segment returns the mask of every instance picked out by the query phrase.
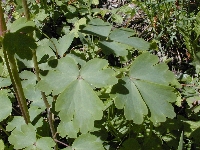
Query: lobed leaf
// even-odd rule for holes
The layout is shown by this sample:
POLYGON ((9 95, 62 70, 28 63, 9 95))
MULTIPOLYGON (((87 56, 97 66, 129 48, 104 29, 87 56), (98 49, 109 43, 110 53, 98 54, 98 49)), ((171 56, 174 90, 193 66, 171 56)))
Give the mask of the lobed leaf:
POLYGON ((120 109, 124 108, 125 117, 129 120, 133 120, 136 124, 140 124, 144 121, 143 117, 148 114, 148 107, 151 113, 151 118, 150 118, 153 123, 162 122, 166 121, 166 117, 172 118, 176 116, 175 115, 172 105, 168 102, 176 102, 176 96, 173 88, 169 86, 170 82, 173 82, 175 78, 172 74, 167 68, 167 65, 163 64, 157 64, 159 59, 155 56, 148 53, 144 53, 136 58, 136 59, 131 66, 128 77, 125 77, 120 80, 117 85, 114 85, 113 92, 117 92, 115 102, 116 107, 120 109))
POLYGON ((63 36, 58 40, 54 39, 55 46, 53 45, 50 46, 54 51, 58 53, 58 56, 59 54, 62 58, 64 54, 66 51, 67 53, 67 51, 71 44, 74 38, 74 33, 70 32, 67 33, 67 34, 63 36), (56 45, 56 50, 55 48, 56 45))
POLYGON ((41 149, 41 150, 46 149, 52 149, 53 146, 54 148, 55 142, 49 137, 43 137, 39 139, 36 138, 36 131, 35 127, 31 124, 30 123, 28 124, 23 124, 21 127, 21 129, 18 128, 14 129, 8 139, 9 143, 13 145, 15 149, 21 149, 26 148, 26 150, 41 149))
POLYGON ((102 144, 96 136, 89 134, 83 134, 81 135, 76 139, 72 145, 72 149, 79 150, 104 150, 104 149, 102 144))
POLYGON ((73 81, 78 78, 79 72, 78 67, 74 60, 73 59, 68 57, 63 57, 65 58, 62 58, 58 61, 58 65, 55 70, 50 70, 46 77, 43 78, 37 85, 38 88, 42 91, 46 92, 47 94, 52 92, 54 96, 60 93, 73 81))
POLYGON ((32 145, 36 142, 36 131, 33 125, 29 124, 25 124, 21 126, 21 130, 15 129, 14 129, 8 139, 9 143, 13 145, 14 145, 15 150, 16 149, 20 149, 25 148, 32 145))
MULTIPOLYGON (((74 124, 70 124, 71 128, 80 128, 80 133, 85 133, 93 129, 95 120, 99 120, 101 119, 103 115, 103 111, 104 107, 103 104, 90 86, 86 81, 82 79, 78 79, 73 82, 61 93, 57 99, 56 106, 55 105, 56 111, 60 111, 59 115, 61 119, 61 123, 62 122, 68 123, 67 126, 70 126, 68 122, 72 121, 73 123, 74 124)), ((65 129, 59 128, 62 132, 65 129)), ((74 136, 72 134, 68 136, 74 136)), ((66 133, 67 131, 64 133, 68 134, 70 133, 66 133)))
POLYGON ((115 73, 112 69, 106 68, 108 66, 108 62, 105 60, 97 58, 95 58, 89 61, 81 68, 80 75, 83 79, 89 83, 92 87, 101 88, 109 85, 113 85, 117 83, 117 79, 114 77, 115 73))

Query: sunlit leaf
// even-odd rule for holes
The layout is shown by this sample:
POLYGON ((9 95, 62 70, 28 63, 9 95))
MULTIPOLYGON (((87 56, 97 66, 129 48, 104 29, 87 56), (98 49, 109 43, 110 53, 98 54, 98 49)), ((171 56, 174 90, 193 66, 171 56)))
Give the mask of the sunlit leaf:
POLYGON ((0 122, 7 118, 11 113, 12 111, 12 104, 10 100, 7 95, 7 92, 4 92, 4 90, 0 90, 0 122))
POLYGON ((114 32, 113 30, 109 36, 110 39, 115 41, 118 42, 123 43, 121 44, 126 44, 135 48, 135 49, 142 50, 148 50, 150 48, 150 44, 143 39, 141 38, 136 37, 132 37, 130 36, 134 35, 134 31, 131 31, 129 28, 129 30, 122 28, 118 29, 115 29, 114 32))
POLYGON ((88 62, 82 67, 80 72, 80 76, 91 85, 97 88, 105 87, 105 86, 109 85, 113 85, 117 83, 117 79, 114 77, 115 73, 112 69, 106 68, 108 66, 108 62, 105 60, 96 58, 94 59, 93 59, 88 62))
POLYGON ((36 131, 33 125, 29 124, 25 124, 21 126, 21 130, 15 129, 14 129, 8 139, 11 144, 15 146, 13 147, 16 149, 21 149, 29 146, 34 144, 36 141, 36 131))
POLYGON ((54 147, 55 143, 50 137, 43 137, 39 139, 36 138, 36 128, 31 124, 25 124, 21 126, 21 129, 15 128, 17 129, 14 129, 8 139, 9 143, 15 146, 13 147, 16 149, 21 149, 26 148, 26 150, 31 150, 36 149, 41 150, 45 149, 49 150, 53 148, 51 147, 54 147))
POLYGON ((51 45, 50 47, 62 57, 65 52, 67 52, 67 51, 71 44, 74 38, 74 33, 70 32, 67 33, 67 34, 63 36, 58 40, 55 39, 54 42, 55 45, 51 45))
POLYGON ((8 29, 8 31, 9 29, 11 33, 18 32, 23 32, 27 33, 32 32, 35 28, 35 23, 32 21, 26 21, 28 20, 24 17, 22 17, 14 21, 8 29))
MULTIPOLYGON (((82 79, 79 79, 70 84, 59 96, 56 103, 56 111, 60 111, 59 115, 61 119, 61 121, 63 121, 66 123, 72 121, 73 121, 74 126, 78 127, 80 128, 80 132, 85 133, 94 128, 94 120, 99 120, 102 118, 103 112, 103 108, 104 108, 103 104, 88 83, 82 79)), ((76 127, 72 127, 70 128, 74 128, 76 127)))
POLYGON ((64 57, 58 61, 58 65, 55 70, 50 70, 46 77, 37 84, 37 87, 41 90, 47 93, 53 92, 54 95, 61 93, 66 87, 67 86, 78 77, 79 73, 78 67, 74 60, 73 59, 68 57, 64 57))
POLYGON ((128 77, 123 77, 115 87, 114 85, 113 91, 117 92, 117 96, 115 102, 116 107, 120 109, 124 108, 125 117, 129 120, 133 120, 135 123, 140 124, 143 122, 143 117, 148 114, 148 108, 151 113, 151 118, 150 118, 153 123, 162 122, 166 121, 166 117, 172 118, 175 117, 174 107, 168 102, 175 102, 176 96, 173 88, 169 86, 170 82, 174 80, 174 76, 168 69, 166 65, 162 64, 157 64, 159 59, 155 56, 148 53, 145 53, 139 56, 138 56, 131 66, 130 71, 128 77))
POLYGON ((83 134, 81 135, 76 139, 72 145, 72 149, 79 150, 104 150, 104 148, 101 142, 100 140, 99 142, 99 139, 93 135, 89 134, 83 134))

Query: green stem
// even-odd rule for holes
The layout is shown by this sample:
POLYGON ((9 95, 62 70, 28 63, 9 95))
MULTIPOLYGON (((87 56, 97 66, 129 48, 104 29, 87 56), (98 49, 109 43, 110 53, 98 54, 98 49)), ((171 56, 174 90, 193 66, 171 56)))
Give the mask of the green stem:
POLYGON ((0 129, 8 136, 10 136, 8 132, 0 125, 0 129))
POLYGON ((26 0, 22 0, 22 2, 24 10, 25 16, 27 19, 28 20, 30 20, 30 15, 28 7, 27 2, 26 0))
POLYGON ((4 36, 5 33, 7 29, 6 28, 6 23, 5 22, 3 10, 1 6, 1 2, 0 5, 0 36, 4 36))
POLYGON ((21 110, 24 117, 24 119, 27 124, 30 123, 30 118, 27 105, 26 98, 25 98, 22 86, 20 77, 19 76, 18 70, 17 69, 17 65, 15 60, 14 55, 7 53, 8 54, 8 58, 10 67, 14 81, 16 87, 20 102, 19 104, 21 104, 21 110))
MULTIPOLYGON (((4 58, 8 71, 11 81, 13 85, 14 91, 15 91, 17 100, 20 107, 20 109, 24 118, 25 122, 28 123, 30 122, 30 119, 26 102, 21 84, 21 83, 18 72, 15 61, 13 54, 12 57, 4 48, 4 44, 3 46, 3 50, 4 58)), ((6 30, 6 26, 3 10, 0 2, 0 36, 4 36, 7 29, 6 30)))
MULTIPOLYGON (((41 91, 41 94, 45 105, 47 109, 47 116, 50 127, 51 132, 53 139, 56 139, 56 137, 54 137, 56 134, 53 122, 52 112, 50 111, 51 105, 48 103, 45 93, 41 91)), ((38 83, 41 79, 39 75, 40 70, 39 69, 37 58, 36 54, 36 50, 32 50, 33 58, 34 65, 36 77, 37 77, 37 79, 38 83)), ((27 2, 26 0, 22 0, 23 4, 24 12, 27 19, 28 20, 30 20, 30 16, 28 7, 27 2)), ((54 149, 57 150, 58 148, 57 143, 56 141, 56 145, 54 149)))

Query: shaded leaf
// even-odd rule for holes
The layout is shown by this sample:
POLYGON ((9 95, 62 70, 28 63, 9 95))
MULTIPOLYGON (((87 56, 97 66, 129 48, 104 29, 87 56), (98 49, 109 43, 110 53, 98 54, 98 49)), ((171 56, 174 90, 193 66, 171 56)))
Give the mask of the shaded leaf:
POLYGON ((141 148, 141 147, 137 140, 133 138, 131 138, 127 140, 123 143, 121 148, 119 149, 122 150, 129 150, 133 148, 134 146, 134 149, 140 150, 141 148))
POLYGON ((31 49, 35 49, 37 48, 37 44, 36 46, 34 39, 27 35, 19 33, 7 33, 4 38, 3 40, 3 44, 4 50, 8 51, 9 53, 13 55, 16 54, 22 59, 26 59, 31 60, 32 58, 32 53, 31 49), (10 44, 10 41, 12 41, 12 44, 10 44))
POLYGON ((99 45, 102 49, 103 52, 107 55, 111 54, 115 54, 117 56, 124 56, 128 55, 128 53, 127 49, 130 49, 130 46, 123 44, 113 41, 101 41, 100 40, 99 45))
POLYGON ((178 149, 179 150, 183 150, 183 131, 182 131, 179 142, 178 149))
POLYGON ((104 22, 104 21, 98 18, 94 19, 90 20, 90 21, 82 30, 82 32, 90 33, 91 34, 101 36, 106 37, 108 36, 110 32, 112 27, 108 22, 104 22))

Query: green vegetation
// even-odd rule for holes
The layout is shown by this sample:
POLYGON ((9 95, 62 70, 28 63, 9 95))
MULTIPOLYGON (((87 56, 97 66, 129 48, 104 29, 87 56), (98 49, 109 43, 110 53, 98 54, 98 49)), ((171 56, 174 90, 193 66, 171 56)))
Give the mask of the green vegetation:
POLYGON ((48 150, 52 149, 59 150, 140 150, 152 149, 159 150, 166 150, 200 149, 200 101, 199 97, 200 87, 200 13, 199 2, 194 0, 147 0, 117 1, 117 7, 113 4, 106 6, 103 1, 93 0, 52 0, 26 0, 9 0, 0 2, 0 39, 1 43, 0 58, 0 150, 24 149, 29 150, 48 150))

